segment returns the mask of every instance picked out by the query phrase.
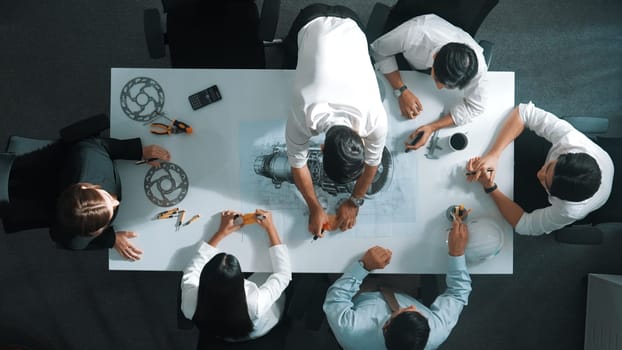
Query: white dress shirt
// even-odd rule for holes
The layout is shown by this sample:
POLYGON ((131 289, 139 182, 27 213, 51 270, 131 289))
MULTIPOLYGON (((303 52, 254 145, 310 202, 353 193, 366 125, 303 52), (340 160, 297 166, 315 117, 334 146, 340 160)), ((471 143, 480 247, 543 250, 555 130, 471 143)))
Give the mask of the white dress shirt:
POLYGON ((408 62, 414 69, 423 70, 433 67, 434 55, 445 45, 452 42, 465 44, 475 51, 478 62, 478 71, 471 81, 464 88, 464 97, 462 102, 450 109, 454 124, 463 125, 471 122, 473 118, 481 114, 485 109, 487 94, 484 85, 486 74, 488 69, 483 54, 483 50, 479 45, 469 34, 438 16, 433 14, 414 17, 374 41, 371 46, 377 69, 384 74, 390 73, 398 70, 395 54, 402 53, 408 62))
MULTIPOLYGON (((287 245, 280 244, 269 248, 269 252, 273 270, 273 274, 263 273, 256 273, 250 276, 248 280, 244 280, 244 286, 249 316, 254 326, 253 330, 246 338, 233 340, 240 341, 258 338, 271 330, 278 322, 284 310, 285 298, 283 292, 291 279, 291 265, 287 245)), ((222 251, 204 242, 200 242, 197 253, 184 271, 181 283, 181 309, 186 318, 192 319, 197 308, 197 297, 201 273, 204 266, 212 257, 222 251)))
POLYGON ((553 196, 547 196, 551 206, 535 210, 530 213, 525 212, 519 220, 515 228, 516 233, 527 235, 538 235, 559 229, 575 221, 583 218, 588 214, 604 205, 610 194, 612 187, 614 172, 613 162, 607 153, 586 136, 574 128, 567 122, 546 111, 536 107, 531 103, 519 105, 519 112, 525 126, 550 142, 552 146, 546 157, 546 163, 557 159, 561 155, 567 153, 586 153, 595 159, 601 171, 601 184, 594 196, 579 202, 566 201, 553 196))
POLYGON ((382 103, 375 73, 368 54, 368 47, 365 35, 354 21, 348 18, 326 17, 318 17, 307 24, 298 32, 298 61, 295 75, 293 99, 291 109, 286 128, 286 141, 289 164, 296 169, 306 165, 310 138, 326 131, 336 125, 347 126, 356 132, 363 140, 365 148, 365 163, 373 167, 380 163, 387 132, 387 117, 382 103))

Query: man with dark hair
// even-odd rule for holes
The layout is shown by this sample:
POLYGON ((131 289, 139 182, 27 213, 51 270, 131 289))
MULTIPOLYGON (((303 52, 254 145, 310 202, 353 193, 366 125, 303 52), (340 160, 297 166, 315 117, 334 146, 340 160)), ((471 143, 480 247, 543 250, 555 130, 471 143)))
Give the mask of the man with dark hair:
POLYGON ((366 292, 359 292, 363 280, 373 269, 382 269, 390 263, 392 254, 390 250, 377 246, 368 250, 360 260, 351 264, 345 272, 328 290, 323 308, 330 326, 338 342, 345 350, 386 349, 409 349, 426 350, 435 349, 443 343, 457 322, 462 309, 467 303, 471 288, 471 281, 466 266, 464 253, 468 238, 468 228, 460 218, 455 218, 448 239, 448 271, 446 277, 447 290, 436 298, 429 308, 407 294, 393 292, 389 289, 380 287, 380 291, 366 292))
POLYGON ((398 100, 401 112, 406 118, 413 119, 422 112, 423 107, 418 98, 402 81, 395 56, 400 53, 414 69, 423 70, 431 69, 430 74, 437 88, 457 89, 464 90, 464 97, 462 102, 450 108, 449 112, 436 121, 419 127, 409 137, 414 138, 419 132, 423 132, 421 139, 414 145, 406 145, 410 149, 417 149, 425 145, 433 132, 442 128, 470 123, 472 119, 483 113, 486 102, 486 91, 484 87, 485 76, 488 68, 483 55, 483 48, 466 32, 434 14, 427 14, 410 19, 374 41, 371 45, 372 53, 378 70, 383 73, 391 85, 398 100))
POLYGON ((354 227, 359 208, 377 170, 385 143, 387 131, 387 117, 381 100, 376 77, 368 53, 367 41, 355 13, 345 7, 316 4, 303 9, 297 17, 285 41, 285 46, 290 56, 297 57, 292 110, 287 122, 286 133, 287 154, 294 181, 305 200, 310 212, 308 230, 315 236, 322 237, 322 225, 328 221, 328 217, 318 200, 314 189, 310 172, 307 166, 308 152, 311 137, 324 133, 323 164, 326 175, 338 184, 356 181, 350 200, 345 201, 337 210, 337 224, 342 231, 354 227))
MULTIPOLYGON (((492 198, 506 221, 512 225, 517 233, 527 235, 538 235, 552 232, 580 219, 605 204, 611 192, 614 173, 613 163, 608 154, 591 140, 568 123, 552 114, 536 107, 531 103, 518 105, 510 114, 490 150, 483 156, 469 160, 467 167, 469 181, 479 181, 492 198), (521 134, 526 127, 552 144, 546 156, 544 164, 536 174, 538 180, 546 193, 549 206, 528 212, 501 192, 494 181, 498 159, 505 148, 521 134)), ((535 191, 529 191, 528 197, 539 196, 535 191)), ((526 191, 517 186, 516 192, 526 191)))

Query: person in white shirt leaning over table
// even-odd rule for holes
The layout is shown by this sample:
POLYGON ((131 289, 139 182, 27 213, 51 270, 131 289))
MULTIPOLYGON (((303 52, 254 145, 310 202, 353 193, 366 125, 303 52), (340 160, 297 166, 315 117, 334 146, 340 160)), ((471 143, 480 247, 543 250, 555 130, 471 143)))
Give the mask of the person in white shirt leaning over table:
MULTIPOLYGON (((554 231, 583 218, 588 214, 604 205, 609 197, 612 189, 614 170, 613 162, 605 151, 567 122, 546 111, 536 107, 531 102, 515 107, 507 118, 493 145, 484 156, 470 159, 467 165, 467 177, 468 181, 479 181, 492 198, 506 221, 513 226, 517 233, 525 235, 538 235, 554 231), (499 157, 505 148, 522 133, 525 127, 549 141, 552 145, 546 157, 545 163, 535 175, 548 195, 549 206, 528 212, 500 191, 494 181, 499 157)), ((519 187, 514 191, 522 191, 519 187)))
POLYGON ((368 45, 355 13, 345 7, 316 4, 303 9, 298 16, 286 40, 297 40, 297 63, 294 81, 294 91, 291 112, 286 125, 286 142, 288 158, 294 180, 310 211, 308 230, 315 236, 322 237, 322 225, 328 221, 327 214, 317 199, 307 161, 311 137, 325 132, 323 151, 323 168, 328 177, 338 183, 348 183, 356 180, 351 197, 337 209, 337 226, 344 231, 355 226, 359 208, 380 164, 387 133, 387 116, 381 100, 376 77, 368 53, 368 45))
POLYGON ((375 60, 376 69, 383 73, 393 88, 398 99, 402 115, 412 120, 422 112, 424 107, 418 98, 403 82, 398 67, 395 55, 401 52, 409 64, 415 69, 422 70, 431 69, 431 76, 438 89, 459 89, 464 91, 464 97, 462 101, 449 109, 449 113, 435 121, 417 128, 410 136, 412 140, 419 132, 423 132, 421 139, 414 145, 406 145, 410 149, 417 149, 425 145, 433 132, 442 128, 470 123, 473 119, 483 113, 486 103, 487 94, 484 82, 488 68, 483 55, 483 48, 466 32, 433 13, 412 18, 374 41, 371 45, 372 54, 375 60))
POLYGON ((283 292, 291 280, 291 265, 287 247, 282 243, 272 220, 271 212, 257 209, 257 222, 267 233, 270 244, 269 253, 274 272, 270 274, 252 274, 248 280, 244 279, 239 262, 233 255, 220 252, 217 246, 221 240, 243 226, 236 224, 235 219, 239 213, 227 210, 221 213, 221 222, 218 230, 208 242, 199 242, 198 251, 191 262, 184 271, 181 283, 181 310, 187 319, 192 319, 202 333, 212 335, 228 341, 242 341, 257 338, 266 334, 278 323, 284 311, 285 299, 283 292))
POLYGON ((468 298, 471 291, 471 281, 466 265, 464 253, 468 238, 468 227, 457 217, 452 224, 448 239, 448 271, 446 277, 447 290, 436 298, 429 308, 407 294, 397 293, 387 290, 359 293, 360 286, 366 276, 374 269, 381 269, 389 264, 392 254, 390 250, 377 246, 370 248, 359 261, 353 263, 345 272, 328 290, 323 308, 330 326, 339 344, 346 350, 385 349, 396 349, 429 350, 438 348, 446 339, 457 322, 463 308, 468 302, 468 298))

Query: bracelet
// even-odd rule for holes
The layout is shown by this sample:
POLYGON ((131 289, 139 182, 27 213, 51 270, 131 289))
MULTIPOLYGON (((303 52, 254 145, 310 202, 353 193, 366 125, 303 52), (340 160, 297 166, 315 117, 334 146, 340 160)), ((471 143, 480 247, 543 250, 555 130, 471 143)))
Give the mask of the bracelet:
POLYGON ((494 183, 492 187, 486 188, 484 188, 485 193, 489 194, 497 189, 498 187, 496 183, 494 183))

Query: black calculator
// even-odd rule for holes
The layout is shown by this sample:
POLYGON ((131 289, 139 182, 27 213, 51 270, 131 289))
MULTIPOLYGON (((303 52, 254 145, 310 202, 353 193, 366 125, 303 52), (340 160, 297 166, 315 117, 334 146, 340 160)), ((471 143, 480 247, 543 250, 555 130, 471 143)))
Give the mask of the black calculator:
POLYGON ((193 110, 196 110, 217 101, 223 99, 218 88, 215 84, 212 86, 207 88, 189 96, 188 98, 190 103, 193 110))

